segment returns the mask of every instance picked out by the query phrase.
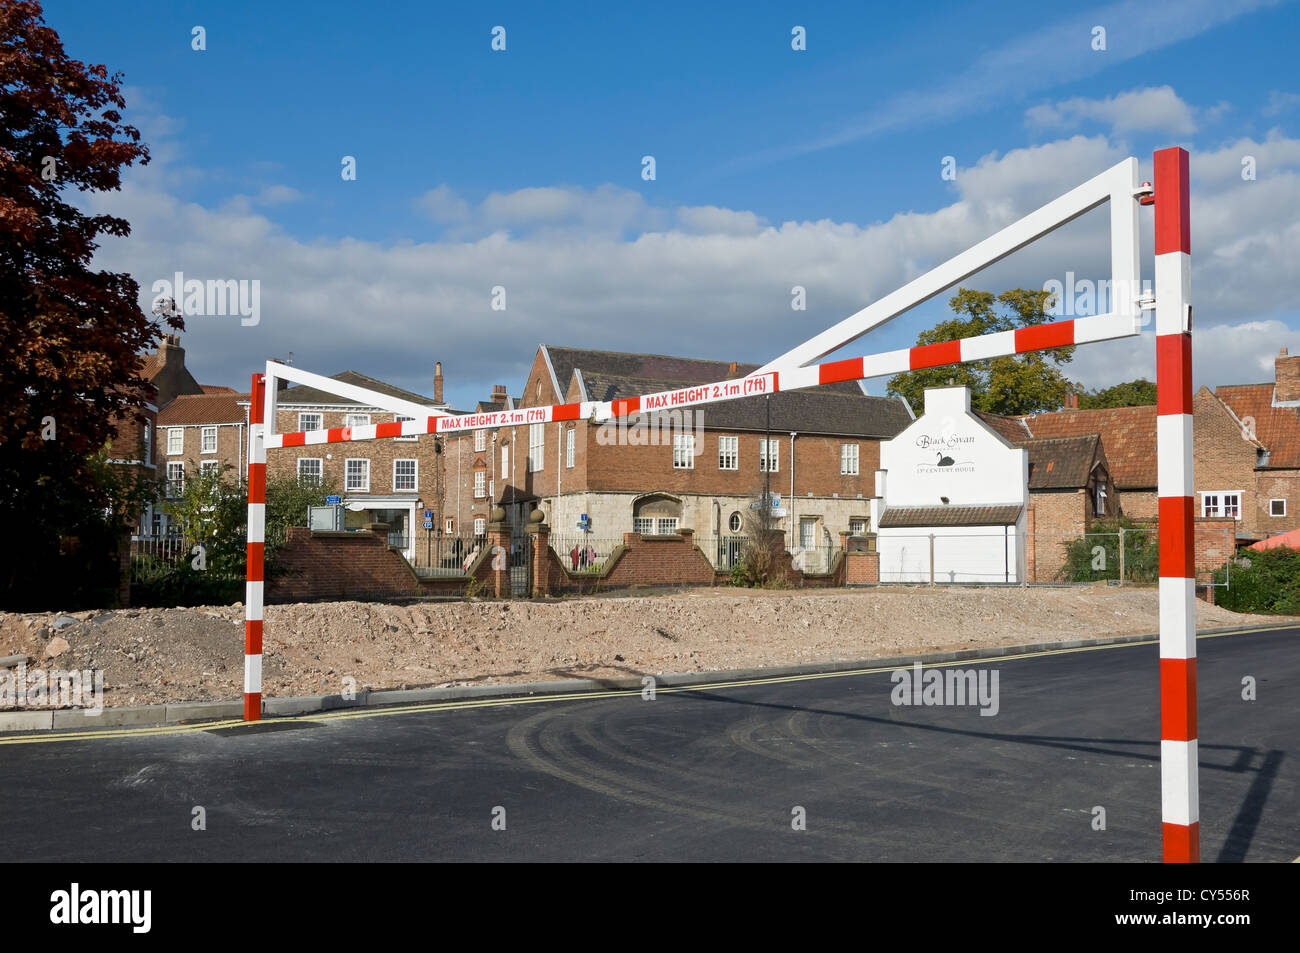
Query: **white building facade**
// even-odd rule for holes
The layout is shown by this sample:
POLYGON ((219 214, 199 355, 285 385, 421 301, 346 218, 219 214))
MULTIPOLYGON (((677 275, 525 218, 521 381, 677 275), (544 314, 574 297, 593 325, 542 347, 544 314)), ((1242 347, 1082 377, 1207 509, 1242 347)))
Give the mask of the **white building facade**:
POLYGON ((876 472, 875 496, 871 502, 871 523, 876 528, 880 582, 929 583, 1019 583, 1026 578, 1025 534, 1028 505, 1028 451, 1012 446, 971 412, 969 388, 949 387, 926 390, 924 414, 893 439, 881 442, 881 466, 876 472))

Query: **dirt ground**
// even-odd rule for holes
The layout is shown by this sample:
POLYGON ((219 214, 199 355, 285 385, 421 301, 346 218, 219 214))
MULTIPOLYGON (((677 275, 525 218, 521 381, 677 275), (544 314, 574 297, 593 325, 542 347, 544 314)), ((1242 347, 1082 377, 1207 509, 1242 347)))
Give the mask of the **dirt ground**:
MULTIPOLYGON (((701 589, 653 595, 552 600, 548 602, 484 601, 391 605, 347 602, 267 606, 265 613, 264 693, 272 697, 342 692, 345 676, 356 679, 356 689, 387 689, 719 670, 909 655, 929 652, 1153 632, 1159 627, 1155 589, 1083 588, 940 589, 894 587, 858 590, 755 591, 729 588, 701 589)), ((104 704, 112 706, 239 698, 243 690, 243 606, 99 611, 60 614, 0 614, 0 656, 26 655, 28 668, 104 670, 104 704)), ((1238 614, 1197 601, 1198 628, 1286 621, 1282 617, 1238 614)))

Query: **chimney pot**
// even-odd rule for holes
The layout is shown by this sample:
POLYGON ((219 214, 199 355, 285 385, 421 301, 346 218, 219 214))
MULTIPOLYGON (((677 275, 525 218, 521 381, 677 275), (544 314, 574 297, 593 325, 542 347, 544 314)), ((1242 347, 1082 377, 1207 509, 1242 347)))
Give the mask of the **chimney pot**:
POLYGON ((434 387, 434 392, 433 396, 436 404, 443 404, 443 382, 442 365, 440 361, 435 362, 434 387))

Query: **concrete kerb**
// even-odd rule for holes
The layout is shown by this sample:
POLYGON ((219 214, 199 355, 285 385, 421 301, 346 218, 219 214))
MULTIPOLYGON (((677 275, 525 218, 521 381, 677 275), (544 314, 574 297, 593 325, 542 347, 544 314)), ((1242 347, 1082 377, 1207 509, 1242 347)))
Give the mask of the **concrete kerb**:
MULTIPOLYGON (((379 707, 471 699, 570 694, 600 691, 641 691, 643 675, 605 679, 580 679, 401 690, 359 690, 352 699, 336 694, 263 699, 263 713, 274 716, 296 716, 348 708, 379 707)), ((993 660, 1004 657, 1072 649, 1158 641, 1156 633, 950 651, 932 654, 758 668, 653 675, 656 688, 684 687, 701 684, 737 682, 803 675, 833 674, 846 671, 911 667, 916 662, 932 665, 972 660, 993 660)), ((53 730, 195 722, 240 717, 243 712, 241 700, 108 708, 95 717, 79 709, 0 712, 0 732, 53 730)), ((1296 627, 1294 622, 1271 625, 1237 626, 1198 630, 1197 636, 1296 627)))

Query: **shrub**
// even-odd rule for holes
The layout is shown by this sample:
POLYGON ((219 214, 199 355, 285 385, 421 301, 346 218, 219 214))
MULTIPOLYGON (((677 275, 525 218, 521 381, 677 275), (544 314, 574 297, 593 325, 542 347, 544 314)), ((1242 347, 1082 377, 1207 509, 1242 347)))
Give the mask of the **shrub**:
POLYGON ((1300 550, 1287 547, 1259 551, 1249 550, 1235 558, 1232 565, 1215 571, 1213 581, 1221 586, 1226 582, 1227 586, 1216 590, 1216 602, 1225 608, 1239 612, 1293 614, 1300 614, 1300 550))
POLYGON ((1065 561, 1057 575, 1059 580, 1078 582, 1093 582, 1119 578, 1119 535, 1121 529, 1128 531, 1124 533, 1124 576, 1126 582, 1145 583, 1156 582, 1159 572, 1158 535, 1154 528, 1139 528, 1130 519, 1122 517, 1114 520, 1100 521, 1093 524, 1089 534, 1061 543, 1065 550, 1065 561), (1095 551, 1100 546, 1101 554, 1095 551))

